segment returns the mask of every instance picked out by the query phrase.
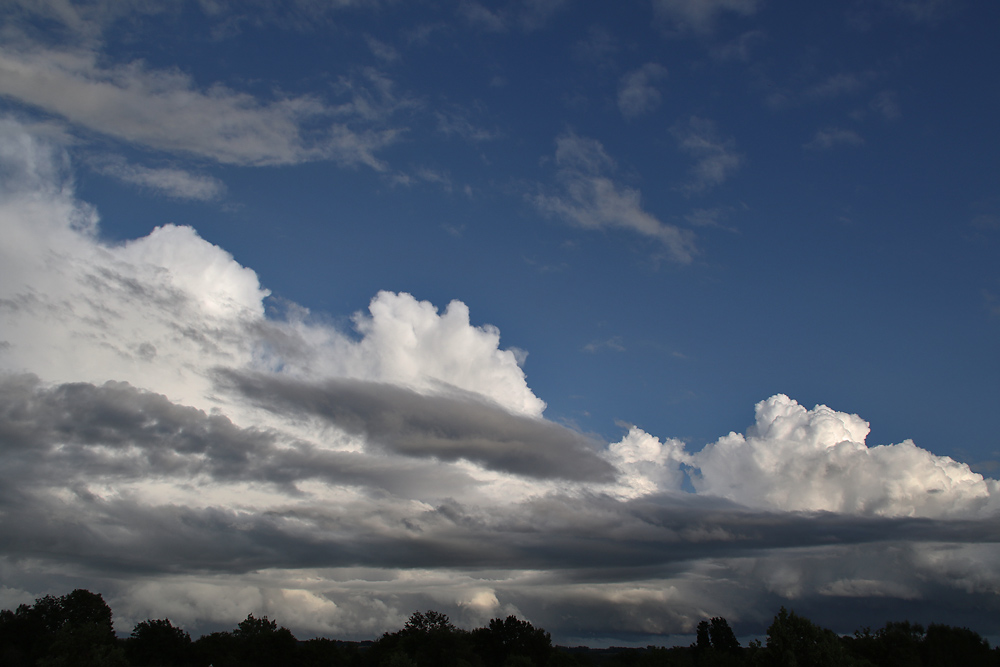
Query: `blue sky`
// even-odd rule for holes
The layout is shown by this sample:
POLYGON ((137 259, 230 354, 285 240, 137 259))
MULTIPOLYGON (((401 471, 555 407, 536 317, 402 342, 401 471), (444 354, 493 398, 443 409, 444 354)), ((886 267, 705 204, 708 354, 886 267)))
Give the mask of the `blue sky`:
MULTIPOLYGON (((685 634, 705 615, 724 615, 747 634, 759 633, 780 604, 807 610, 852 632, 858 606, 879 609, 871 624, 937 610, 965 624, 974 605, 992 610, 979 631, 996 636, 997 553, 988 537, 997 512, 998 446, 992 419, 1000 392, 1000 201, 996 5, 942 0, 868 0, 822 6, 760 0, 650 0, 616 5, 555 0, 497 2, 35 2, 4 5, 0 59, 5 238, 0 363, 11 405, 55 406, 72 415, 76 399, 129 405, 133 419, 105 424, 107 443, 79 424, 32 430, 36 457, 6 442, 7 466, 31 471, 33 504, 53 508, 82 493, 92 507, 51 511, 109 542, 86 558, 56 530, 29 554, 13 545, 3 554, 8 605, 50 592, 64 580, 104 586, 128 620, 167 615, 200 629, 265 611, 298 632, 360 637, 390 629, 418 606, 438 605, 468 625, 511 610, 581 643, 685 634), (530 547, 488 567, 471 554, 435 558, 437 533, 410 564, 344 557, 345 542, 364 553, 374 516, 467 511, 503 536, 543 510, 539 503, 569 512, 546 560, 530 547), (255 560, 262 546, 164 565, 150 549, 159 539, 113 508, 130 502, 157 516, 184 508, 206 523, 191 544, 211 538, 209 514, 264 522, 286 510, 300 517, 349 496, 357 509, 312 531, 330 553, 305 557, 295 528, 273 526, 292 554, 255 560), (595 554, 615 551, 597 527, 611 512, 637 517, 643 502, 671 517, 689 505, 703 530, 724 532, 750 514, 775 526, 746 548, 678 546, 662 533, 641 538, 675 544, 661 563, 640 549, 619 557, 637 569, 628 577, 602 560, 572 564, 575 540, 593 540, 595 554), (177 437, 156 440, 141 425, 158 409, 218 436, 216 417, 231 420, 233 449, 200 451, 213 466, 163 467, 163 447, 184 459, 177 437), (226 472, 242 437, 250 453, 271 447, 334 457, 328 477, 283 478, 263 464, 226 472), (113 552, 128 544, 142 563, 134 577, 117 575, 113 552), (72 443, 79 480, 57 484, 60 455, 72 443), (837 532, 843 553, 826 552, 808 533, 837 532), (111 443, 132 443, 131 463, 109 463, 111 443), (928 521, 934 538, 907 533, 906 516, 928 521), (206 599, 208 589, 255 609, 222 608, 206 599), (345 482, 356 466, 376 466, 371 482, 345 482), (285 619, 298 601, 323 620, 285 619), (616 609, 567 619, 551 609, 616 609), (555 600, 547 609, 528 593, 540 585, 555 600), (397 482, 409 460, 424 482, 397 482), (967 534, 948 533, 954 518, 970 521, 967 534), (751 569, 753 586, 734 584, 751 569)), ((28 511, 11 514, 9 532, 32 524, 28 511)))

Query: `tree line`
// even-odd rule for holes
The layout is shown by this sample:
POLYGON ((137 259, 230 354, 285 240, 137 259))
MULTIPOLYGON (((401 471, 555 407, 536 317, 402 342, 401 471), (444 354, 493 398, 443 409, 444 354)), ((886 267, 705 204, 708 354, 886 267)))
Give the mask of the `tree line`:
POLYGON ((317 638, 301 641, 275 621, 250 614, 231 631, 214 632, 192 640, 189 634, 166 619, 150 619, 136 624, 129 638, 116 637, 111 610, 101 595, 79 588, 61 597, 45 596, 11 610, 0 611, 0 667, 586 667, 590 666, 613 667, 1000 667, 1000 649, 991 649, 987 641, 969 629, 937 624, 923 625, 891 621, 878 631, 865 628, 843 637, 783 608, 775 615, 764 642, 754 641, 744 648, 722 616, 704 620, 697 626, 695 642, 691 646, 599 649, 554 647, 548 632, 514 616, 493 619, 485 626, 468 631, 456 627, 445 614, 435 611, 415 612, 401 629, 364 643, 317 638))

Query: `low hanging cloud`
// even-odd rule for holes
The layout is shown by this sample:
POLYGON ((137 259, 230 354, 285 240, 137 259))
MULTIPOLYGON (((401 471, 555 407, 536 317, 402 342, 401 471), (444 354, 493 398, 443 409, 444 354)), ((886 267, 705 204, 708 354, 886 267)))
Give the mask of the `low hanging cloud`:
POLYGON ((696 250, 693 233, 668 223, 664 223, 641 207, 641 194, 638 190, 616 183, 608 174, 616 166, 599 141, 568 133, 557 138, 555 159, 560 192, 536 195, 533 200, 540 210, 568 221, 582 228, 595 230, 613 228, 626 229, 661 242, 673 260, 683 264, 692 262, 696 250))
POLYGON ((318 417, 374 445, 398 454, 449 461, 464 459, 482 465, 487 469, 531 477, 600 482, 614 479, 614 468, 596 454, 597 443, 572 430, 541 419, 512 414, 500 406, 479 399, 473 394, 462 392, 447 396, 427 396, 410 389, 388 384, 345 379, 327 380, 320 385, 265 375, 220 371, 217 377, 218 384, 275 413, 299 412, 318 417))
MULTIPOLYGON (((1000 585, 997 482, 908 442, 869 448, 863 419, 822 406, 808 409, 780 394, 761 402, 745 434, 731 433, 700 449, 632 427, 618 442, 606 443, 549 419, 518 363, 524 353, 502 348, 497 327, 473 324, 467 305, 455 300, 441 310, 406 293, 379 292, 346 331, 318 321, 293 303, 278 317, 263 308, 268 294, 254 272, 186 226, 165 226, 121 245, 102 241, 97 212, 73 194, 72 165, 60 148, 13 120, 1 119, 0 127, 0 414, 0 591, 7 606, 80 586, 105 593, 123 633, 140 620, 168 617, 194 634, 230 627, 250 613, 271 616, 303 638, 319 634, 361 639, 399 628, 413 609, 440 609, 466 628, 513 613, 551 631, 559 642, 584 643, 596 633, 636 636, 691 632, 705 616, 724 615, 743 634, 761 634, 781 603, 845 632, 894 617, 968 622, 962 609, 997 611, 1000 585), (824 619, 831 600, 851 616, 824 619)), ((560 145, 556 163, 568 179, 598 178, 613 165, 599 143, 568 136, 560 145)))

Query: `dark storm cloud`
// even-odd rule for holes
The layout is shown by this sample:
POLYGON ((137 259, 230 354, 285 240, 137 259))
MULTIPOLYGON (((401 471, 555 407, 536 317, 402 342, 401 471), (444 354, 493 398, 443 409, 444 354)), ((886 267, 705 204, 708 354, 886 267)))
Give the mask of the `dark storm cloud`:
POLYGON ((496 405, 466 394, 426 396, 400 386, 353 379, 335 379, 312 383, 277 377, 220 370, 215 375, 219 384, 274 412, 306 414, 320 417, 348 432, 364 437, 389 451, 416 457, 432 457, 446 461, 465 459, 494 470, 541 479, 560 479, 576 481, 609 482, 614 479, 614 468, 595 453, 596 442, 571 429, 540 419, 514 415, 496 405))

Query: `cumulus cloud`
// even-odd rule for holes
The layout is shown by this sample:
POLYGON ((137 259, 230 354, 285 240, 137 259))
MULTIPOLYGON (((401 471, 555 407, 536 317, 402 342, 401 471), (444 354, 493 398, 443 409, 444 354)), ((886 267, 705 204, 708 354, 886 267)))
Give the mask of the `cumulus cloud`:
MULTIPOLYGON (((6 598, 24 601, 52 591, 53 581, 103 591, 124 625, 167 616, 195 633, 231 627, 248 613, 268 614, 304 638, 318 633, 360 639, 398 628, 414 609, 438 608, 466 627, 512 612, 527 618, 564 640, 600 631, 656 634, 690 632, 705 615, 725 615, 744 633, 761 633, 776 605, 791 602, 809 616, 831 598, 862 615, 876 597, 883 612, 974 608, 994 610, 1000 585, 997 483, 908 442, 868 448, 864 420, 820 405, 810 411, 781 394, 759 404, 753 426, 692 452, 685 443, 630 427, 620 440, 603 447, 594 437, 547 419, 519 364, 522 351, 501 349, 498 328, 471 323, 468 306, 455 300, 442 310, 405 293, 379 292, 347 331, 318 322, 293 304, 279 317, 264 310, 267 293, 254 272, 185 226, 162 226, 144 237, 114 246, 101 240, 96 211, 75 197, 67 156, 16 122, 2 119, 0 130, 0 433, 0 570, 6 598)), ((614 165, 599 143, 571 137, 560 144, 556 163, 573 178, 598 177, 614 165)))
POLYGON ((638 69, 623 76, 620 82, 617 102, 620 112, 627 118, 634 118, 654 110, 660 105, 661 95, 655 84, 667 76, 666 68, 656 63, 647 63, 638 69))
POLYGON ((687 123, 677 125, 671 130, 681 150, 695 158, 696 162, 691 170, 693 177, 683 186, 688 193, 702 193, 725 182, 742 164, 743 156, 735 151, 733 141, 719 138, 714 122, 710 120, 692 116, 687 123))
POLYGON ((607 173, 616 166, 599 141, 569 133, 558 137, 555 159, 561 191, 555 194, 538 194, 533 201, 544 212, 557 216, 586 229, 624 228, 661 242, 674 260, 680 263, 689 263, 696 252, 692 232, 661 221, 643 209, 641 203, 641 194, 638 190, 616 183, 607 173))
POLYGON ((370 120, 371 105, 361 105, 358 95, 350 105, 336 109, 311 96, 279 96, 268 103, 220 85, 200 90, 187 75, 175 70, 152 70, 140 62, 106 67, 100 64, 97 52, 86 50, 60 51, 40 47, 15 51, 0 49, 0 95, 64 118, 73 125, 152 149, 207 158, 228 165, 277 165, 332 159, 347 165, 366 165, 379 171, 386 168, 374 153, 394 140, 398 130, 392 128, 352 127, 351 121, 370 120))
POLYGON ((756 423, 743 435, 733 433, 718 440, 693 457, 693 464, 701 471, 691 479, 698 492, 722 496, 750 506, 797 511, 824 511, 883 516, 968 517, 994 513, 1000 508, 997 482, 972 471, 969 466, 916 447, 911 441, 869 448, 864 444, 870 426, 858 416, 835 411, 821 404, 809 411, 787 396, 777 395, 756 405, 756 423))

